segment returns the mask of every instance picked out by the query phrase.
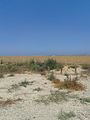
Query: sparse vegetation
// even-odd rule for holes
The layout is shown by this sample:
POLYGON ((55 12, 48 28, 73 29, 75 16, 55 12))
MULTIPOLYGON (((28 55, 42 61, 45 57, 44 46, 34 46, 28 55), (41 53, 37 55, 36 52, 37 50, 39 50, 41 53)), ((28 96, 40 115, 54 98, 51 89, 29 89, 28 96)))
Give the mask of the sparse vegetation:
POLYGON ((29 82, 27 81, 26 80, 26 79, 20 83, 19 84, 20 86, 27 87, 28 84, 29 86, 29 82))
POLYGON ((0 78, 4 78, 4 74, 2 73, 0 73, 0 78))
POLYGON ((42 96, 34 101, 38 102, 36 103, 43 103, 47 105, 48 104, 52 102, 57 103, 57 104, 63 101, 67 101, 67 96, 65 92, 54 91, 56 92, 51 92, 51 94, 46 96, 42 96))
MULTIPOLYGON (((11 85, 11 86, 8 90, 8 92, 12 92, 20 89, 20 86, 27 87, 27 85, 31 85, 35 82, 34 81, 28 82, 25 78, 25 80, 17 84, 15 84, 11 85)), ((36 89, 39 91, 39 88, 36 89)))
POLYGON ((80 98, 80 102, 84 104, 85 103, 90 103, 90 97, 85 97, 87 98, 80 98))
POLYGON ((80 84, 82 83, 77 82, 77 80, 63 80, 65 81, 61 81, 58 83, 54 83, 54 87, 61 89, 69 89, 78 91, 79 90, 84 90, 85 89, 84 85, 80 84))
POLYGON ((39 73, 44 76, 47 74, 45 73, 47 72, 43 71, 39 73))
POLYGON ((37 61, 33 59, 29 62, 21 63, 9 63, 11 62, 0 64, 0 72, 5 73, 21 73, 25 71, 39 72, 44 73, 46 71, 56 69, 60 67, 62 65, 58 63, 54 60, 52 59, 47 59, 46 61, 42 62, 37 61))
POLYGON ((53 72, 48 75, 48 80, 52 81, 56 79, 53 72))
POLYGON ((10 63, 6 64, 1 64, 0 67, 0 72, 3 73, 14 73, 18 71, 18 66, 17 68, 16 64, 10 64, 12 63, 8 64, 10 63))
POLYGON ((17 71, 18 70, 18 66, 15 64, 11 65, 13 64, 8 64, 7 67, 8 70, 12 73, 17 71))
POLYGON ((88 70, 89 68, 90 70, 90 64, 82 64, 82 69, 88 70))
POLYGON ((52 70, 57 68, 57 64, 56 60, 50 59, 46 60, 44 63, 45 65, 47 70, 52 70))
POLYGON ((12 74, 9 74, 8 77, 13 77, 14 76, 13 72, 12 74))
POLYGON ((38 91, 36 92, 42 91, 42 88, 38 87, 38 88, 33 89, 33 91, 38 91))
POLYGON ((31 60, 29 64, 29 67, 31 71, 35 71, 35 72, 39 70, 39 65, 33 60, 31 60))
POLYGON ((21 101, 23 100, 19 98, 17 99, 10 99, 4 100, 0 100, 0 106, 4 107, 14 104, 19 101, 21 101))
POLYGON ((40 62, 33 60, 30 61, 29 66, 30 70, 34 71, 35 72, 44 72, 49 70, 58 69, 58 68, 62 69, 62 64, 57 63, 56 60, 50 59, 45 60, 47 61, 41 62, 40 62))
POLYGON ((60 80, 56 79, 57 80, 53 80, 52 83, 56 84, 60 84, 60 80))
POLYGON ((74 112, 70 111, 71 112, 65 112, 61 111, 58 115, 58 120, 70 120, 68 119, 72 118, 76 116, 74 112))
MULTIPOLYGON (((56 69, 57 70, 61 70, 61 75, 63 70, 64 64, 63 64, 61 59, 61 64, 57 59, 52 57, 53 58, 45 57, 48 59, 44 59, 44 56, 43 58, 42 56, 43 60, 35 59, 31 57, 30 60, 22 62, 5 62, 5 60, 1 59, 1 63, 3 64, 0 64, 0 72, 3 73, 23 73, 25 71, 39 72, 40 73, 43 75, 44 74, 45 76, 45 71, 56 69)), ((75 73, 77 73, 77 67, 78 65, 73 64, 71 65, 70 66, 70 67, 75 69, 75 73)), ((82 68, 87 69, 89 69, 90 67, 90 65, 82 64, 82 68)), ((63 59, 63 56, 62 57, 63 59)))
POLYGON ((9 92, 15 91, 19 89, 19 85, 18 84, 14 84, 8 89, 8 93, 9 92))

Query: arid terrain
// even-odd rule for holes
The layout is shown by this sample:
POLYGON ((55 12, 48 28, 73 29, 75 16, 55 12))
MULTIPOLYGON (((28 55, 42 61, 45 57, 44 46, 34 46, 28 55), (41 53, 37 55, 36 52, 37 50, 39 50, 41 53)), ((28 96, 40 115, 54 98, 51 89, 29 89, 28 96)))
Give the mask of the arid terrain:
POLYGON ((77 65, 73 63, 72 65, 60 64, 51 59, 47 60, 44 64, 32 61, 28 64, 23 65, 21 64, 3 63, 6 62, 2 59, 0 66, 0 120, 90 120, 90 66, 89 64, 77 65), (19 71, 16 69, 18 67, 19 71))

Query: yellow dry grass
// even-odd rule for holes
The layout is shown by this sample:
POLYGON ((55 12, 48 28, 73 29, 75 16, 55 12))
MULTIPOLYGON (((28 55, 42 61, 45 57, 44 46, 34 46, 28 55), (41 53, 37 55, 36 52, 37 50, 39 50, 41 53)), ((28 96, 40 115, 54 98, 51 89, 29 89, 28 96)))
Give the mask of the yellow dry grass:
POLYGON ((82 84, 74 80, 73 81, 69 80, 63 81, 58 80, 55 80, 51 82, 55 84, 54 85, 55 88, 64 89, 77 90, 75 91, 81 90, 85 90, 85 86, 82 84))
POLYGON ((50 58, 54 59, 58 62, 62 63, 73 64, 71 63, 76 64, 76 63, 79 64, 90 64, 90 56, 0 56, 0 62, 2 60, 4 62, 18 62, 23 63, 24 62, 28 62, 33 59, 43 62, 45 60, 50 58))

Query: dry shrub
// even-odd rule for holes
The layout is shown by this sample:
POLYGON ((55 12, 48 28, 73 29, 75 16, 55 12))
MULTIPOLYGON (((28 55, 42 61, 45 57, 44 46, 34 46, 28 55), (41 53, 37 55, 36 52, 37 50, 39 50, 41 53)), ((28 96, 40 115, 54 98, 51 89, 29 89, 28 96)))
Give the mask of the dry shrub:
POLYGON ((42 75, 46 75, 46 73, 47 72, 43 71, 39 73, 42 75))
POLYGON ((0 73, 0 78, 4 78, 4 74, 2 73, 0 73))
POLYGON ((1 100, 0 101, 0 106, 4 107, 10 105, 14 104, 18 101, 19 101, 23 100, 19 98, 18 99, 14 99, 13 101, 13 99, 1 100))
POLYGON ((90 64, 82 64, 82 69, 88 70, 89 68, 90 70, 90 64))
POLYGON ((73 81, 69 80, 59 81, 60 80, 55 80, 54 82, 53 80, 54 86, 55 87, 61 89, 65 89, 76 90, 76 91, 80 90, 84 90, 85 88, 85 86, 75 80, 71 80, 73 81))
POLYGON ((51 81, 55 84, 60 84, 60 80, 56 79, 58 80, 56 80, 51 81))
POLYGON ((15 75, 12 73, 7 76, 9 77, 13 77, 15 75))

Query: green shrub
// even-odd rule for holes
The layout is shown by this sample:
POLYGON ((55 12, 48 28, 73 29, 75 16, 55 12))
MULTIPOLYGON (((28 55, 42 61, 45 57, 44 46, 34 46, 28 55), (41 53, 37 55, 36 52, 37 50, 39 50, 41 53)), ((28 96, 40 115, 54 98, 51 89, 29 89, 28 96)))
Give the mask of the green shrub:
POLYGON ((37 65, 36 62, 33 60, 31 60, 29 64, 29 67, 31 71, 38 71, 39 67, 38 63, 37 65))
POLYGON ((27 87, 28 84, 29 86, 29 82, 25 80, 26 81, 21 81, 23 82, 19 83, 20 86, 27 87))
POLYGON ((7 71, 6 65, 1 64, 0 67, 0 72, 2 73, 7 71))
POLYGON ((42 72, 46 70, 46 65, 43 63, 37 61, 31 60, 28 66, 31 71, 38 72, 42 72))
POLYGON ((39 62, 32 59, 30 62, 20 63, 8 63, 0 64, 0 72, 5 73, 16 73, 14 72, 18 73, 17 72, 21 73, 22 72, 32 70, 30 71, 37 72, 43 72, 48 70, 59 69, 57 70, 61 69, 61 73, 62 73, 63 65, 56 62, 56 60, 50 59, 47 60, 43 62, 39 62))
POLYGON ((53 73, 53 72, 49 75, 48 76, 48 80, 50 80, 51 81, 56 79, 53 73))
POLYGON ((12 68, 11 66, 10 72, 16 72, 18 70, 17 67, 13 66, 12 68))
POLYGON ((18 71, 20 69, 18 68, 22 68, 17 65, 13 63, 9 63, 7 64, 0 64, 0 72, 5 73, 13 73, 18 71))
POLYGON ((46 66, 45 63, 37 62, 36 63, 38 66, 38 71, 41 72, 45 71, 46 70, 46 66))
POLYGON ((52 70, 57 68, 57 64, 56 60, 50 59, 49 59, 44 62, 47 70, 52 70))
POLYGON ((60 63, 57 63, 56 60, 50 59, 49 59, 45 61, 44 62, 45 65, 44 65, 47 70, 53 70, 54 69, 59 70, 60 69, 61 70, 61 74, 64 66, 64 65, 60 63))

